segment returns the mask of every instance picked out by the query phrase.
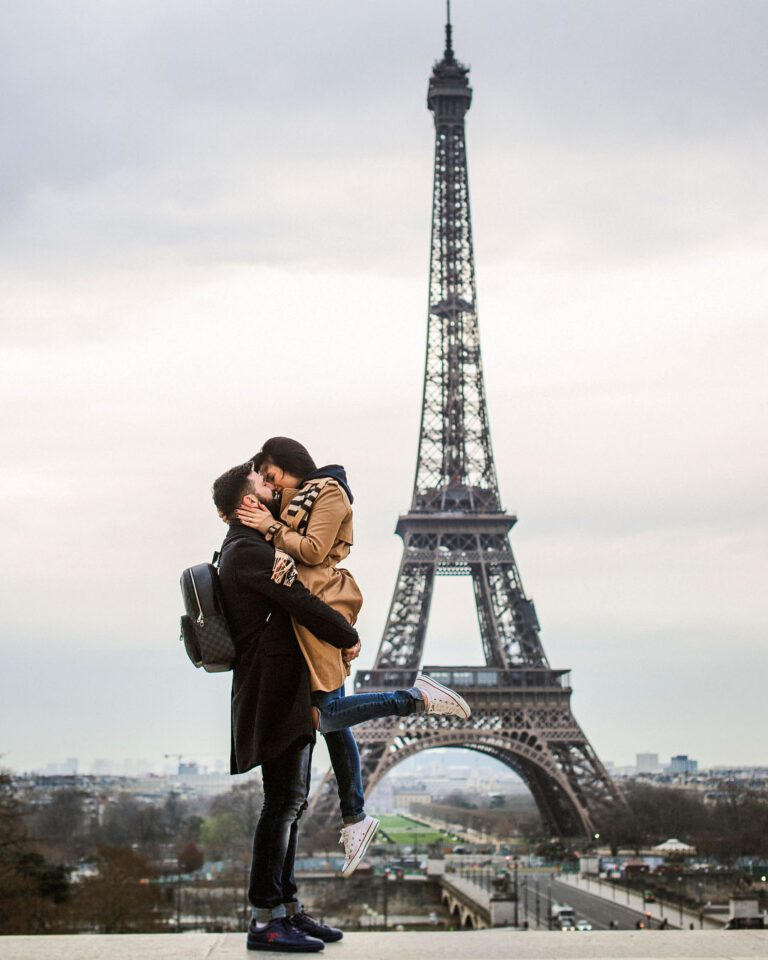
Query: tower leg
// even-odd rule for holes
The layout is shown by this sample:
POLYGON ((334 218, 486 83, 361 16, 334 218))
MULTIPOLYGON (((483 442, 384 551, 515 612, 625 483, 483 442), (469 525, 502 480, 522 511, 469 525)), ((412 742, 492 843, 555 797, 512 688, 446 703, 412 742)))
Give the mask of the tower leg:
POLYGON ((533 604, 524 594, 515 563, 510 551, 509 563, 473 565, 472 571, 474 591, 484 644, 493 644, 493 661, 489 658, 488 663, 508 665, 549 666, 539 636, 539 624, 533 604))
POLYGON ((435 571, 433 563, 414 563, 407 560, 407 547, 399 572, 386 626, 382 638, 376 662, 376 669, 391 667, 418 669, 421 657, 432 598, 435 571))

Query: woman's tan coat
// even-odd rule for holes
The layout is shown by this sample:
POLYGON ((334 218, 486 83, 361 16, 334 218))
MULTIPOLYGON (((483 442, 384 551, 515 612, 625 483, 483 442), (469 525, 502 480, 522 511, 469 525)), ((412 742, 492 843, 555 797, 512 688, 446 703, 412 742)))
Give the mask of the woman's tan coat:
MULTIPOLYGON (((337 481, 330 477, 308 480, 300 490, 283 489, 281 499, 281 512, 279 522, 270 516, 260 521, 258 528, 275 547, 284 550, 296 561, 298 577, 307 589, 345 617, 351 624, 355 623, 362 604, 362 595, 351 573, 337 565, 345 560, 353 543, 352 507, 346 493, 337 481), (304 515, 304 510, 294 508, 310 488, 319 488, 315 501, 307 516, 307 526, 303 534, 296 529, 304 515)), ((309 667, 311 690, 334 691, 343 684, 348 672, 339 649, 317 638, 308 630, 293 620, 293 626, 301 649, 309 667)))

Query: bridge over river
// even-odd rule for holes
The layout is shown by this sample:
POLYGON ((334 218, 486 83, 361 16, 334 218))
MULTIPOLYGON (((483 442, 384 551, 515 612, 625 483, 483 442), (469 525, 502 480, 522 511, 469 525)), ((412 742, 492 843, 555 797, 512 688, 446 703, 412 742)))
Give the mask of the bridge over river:
POLYGON ((615 887, 573 876, 556 876, 552 874, 519 872, 517 904, 514 898, 514 881, 510 881, 506 894, 494 888, 495 871, 491 869, 464 869, 451 864, 439 878, 442 888, 441 899, 458 928, 467 929, 519 925, 531 930, 549 930, 552 904, 567 904, 573 908, 576 918, 588 921, 594 930, 634 931, 639 920, 649 925, 646 911, 652 911, 650 924, 654 929, 664 920, 669 929, 705 928, 719 930, 725 921, 702 916, 677 906, 668 905, 665 913, 664 904, 645 905, 639 896, 623 891, 618 898, 615 887))

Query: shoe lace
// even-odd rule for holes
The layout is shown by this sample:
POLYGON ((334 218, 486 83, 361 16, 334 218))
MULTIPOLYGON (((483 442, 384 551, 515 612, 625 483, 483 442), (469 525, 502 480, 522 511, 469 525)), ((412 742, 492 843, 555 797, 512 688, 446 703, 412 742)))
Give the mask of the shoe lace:
POLYGON ((349 831, 345 829, 342 829, 339 840, 339 844, 343 845, 345 854, 348 856, 353 847, 354 841, 349 831))
POLYGON ((431 713, 437 712, 439 706, 454 706, 453 701, 439 695, 439 694, 432 697, 431 698, 425 712, 431 713))

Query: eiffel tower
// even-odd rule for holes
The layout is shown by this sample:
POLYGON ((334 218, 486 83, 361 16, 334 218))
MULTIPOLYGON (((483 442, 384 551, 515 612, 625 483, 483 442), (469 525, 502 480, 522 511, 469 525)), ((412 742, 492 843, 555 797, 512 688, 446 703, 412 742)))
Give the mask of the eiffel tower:
MULTIPOLYGON (((436 129, 427 350, 418 458, 411 508, 396 524, 405 546, 388 617, 373 669, 356 673, 355 692, 410 688, 420 668, 435 576, 471 576, 486 666, 423 666, 423 671, 465 695, 473 710, 470 721, 421 714, 377 720, 355 727, 367 793, 401 761, 431 747, 466 747, 494 757, 520 775, 532 793, 544 822, 554 836, 566 837, 591 835, 602 807, 624 801, 571 712, 569 671, 550 667, 539 636, 540 627, 533 603, 526 597, 508 537, 517 517, 506 513, 501 504, 491 444, 478 327, 464 122, 472 98, 467 69, 454 56, 449 6, 444 53, 430 77, 427 100, 436 129)), ((312 800, 310 815, 333 819, 337 802, 335 780, 330 772, 312 800)))

